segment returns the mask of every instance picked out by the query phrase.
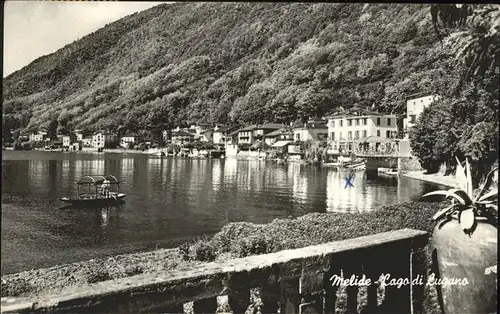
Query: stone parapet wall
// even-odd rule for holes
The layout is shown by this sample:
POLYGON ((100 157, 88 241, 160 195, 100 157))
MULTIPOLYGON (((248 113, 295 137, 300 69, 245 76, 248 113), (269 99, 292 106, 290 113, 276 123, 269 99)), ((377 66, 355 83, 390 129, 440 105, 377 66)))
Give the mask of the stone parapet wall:
MULTIPOLYGON (((214 313, 217 307, 216 297, 227 295, 230 307, 235 312, 243 314, 250 304, 250 288, 259 288, 263 313, 276 313, 279 307, 281 313, 298 313, 314 310, 318 312, 334 312, 336 301, 336 293, 338 286, 332 278, 348 278, 365 275, 374 282, 383 274, 390 274, 394 279, 420 275, 425 277, 426 265, 411 264, 411 256, 421 255, 429 237, 428 232, 409 229, 399 230, 279 252, 205 264, 182 270, 139 275, 75 287, 69 287, 60 292, 32 297, 6 297, 1 300, 2 313, 37 312, 113 312, 122 313, 161 312, 176 313, 183 312, 183 303, 194 301, 193 307, 194 313, 214 313)), ((386 287, 383 305, 388 304, 395 313, 408 313, 411 307, 420 308, 424 290, 414 286, 412 305, 409 284, 402 287, 386 287)), ((378 309, 376 285, 371 285, 367 292, 367 310, 387 312, 387 309, 378 309)), ((347 311, 356 311, 358 306, 358 286, 349 286, 347 290, 347 311)))

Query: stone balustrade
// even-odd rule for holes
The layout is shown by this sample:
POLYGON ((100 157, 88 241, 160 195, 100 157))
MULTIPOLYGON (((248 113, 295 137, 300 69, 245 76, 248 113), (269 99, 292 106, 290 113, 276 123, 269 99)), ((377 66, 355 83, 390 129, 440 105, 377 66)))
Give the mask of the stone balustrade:
MULTIPOLYGON (((229 304, 233 313, 244 313, 250 303, 250 289, 257 288, 263 305, 259 310, 263 313, 335 313, 338 285, 331 281, 333 275, 341 275, 345 278, 364 275, 374 282, 383 274, 390 274, 392 278, 414 278, 418 275, 425 277, 426 269, 425 263, 412 263, 416 254, 422 257, 424 247, 428 240, 428 234, 423 231, 408 229, 400 230, 268 254, 204 264, 194 268, 176 271, 152 273, 80 286, 70 287, 56 294, 50 294, 36 298, 30 297, 6 297, 1 299, 2 313, 39 312, 99 312, 136 313, 143 312, 182 313, 184 303, 194 301, 193 307, 194 313, 215 313, 217 306, 217 297, 227 295, 229 304)), ((422 285, 386 286, 383 304, 377 303, 377 286, 373 284, 367 287, 365 312, 408 313, 413 309, 421 308, 424 293, 422 285)), ((358 313, 358 286, 348 286, 346 290, 348 312, 358 313)))

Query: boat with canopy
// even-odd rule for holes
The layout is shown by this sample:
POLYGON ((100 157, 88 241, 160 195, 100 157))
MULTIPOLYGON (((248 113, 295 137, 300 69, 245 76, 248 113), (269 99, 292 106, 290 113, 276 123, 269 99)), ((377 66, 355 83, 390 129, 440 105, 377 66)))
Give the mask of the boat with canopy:
POLYGON ((122 202, 126 195, 126 194, 120 192, 120 182, 114 175, 86 175, 77 182, 77 196, 73 198, 67 197, 60 198, 61 201, 75 205, 89 205, 93 206, 98 205, 105 205, 118 203, 122 202))

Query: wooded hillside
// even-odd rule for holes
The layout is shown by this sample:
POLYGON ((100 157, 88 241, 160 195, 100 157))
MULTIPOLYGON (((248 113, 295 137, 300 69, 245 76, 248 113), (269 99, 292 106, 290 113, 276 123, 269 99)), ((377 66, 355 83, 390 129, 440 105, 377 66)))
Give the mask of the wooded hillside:
POLYGON ((4 79, 3 130, 20 129, 32 131, 58 121, 58 131, 65 132, 77 128, 95 130, 103 128, 120 132, 159 128, 197 122, 242 123, 287 122, 327 113, 338 107, 371 106, 389 112, 404 113, 405 97, 416 92, 435 93, 441 86, 445 73, 439 64, 446 59, 432 26, 429 5, 363 4, 255 3, 175 3, 161 5, 115 22, 47 56, 42 57, 4 79))

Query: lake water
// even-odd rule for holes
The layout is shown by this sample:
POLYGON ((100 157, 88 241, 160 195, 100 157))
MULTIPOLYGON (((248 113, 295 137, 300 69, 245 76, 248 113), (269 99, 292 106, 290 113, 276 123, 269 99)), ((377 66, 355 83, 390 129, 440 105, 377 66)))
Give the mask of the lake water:
POLYGON ((239 160, 161 158, 135 154, 103 154, 3 151, 2 162, 2 205, 1 270, 3 274, 118 254, 173 247, 185 241, 216 233, 228 222, 244 221, 267 223, 276 218, 302 215, 312 212, 328 212, 369 211, 390 203, 418 199, 422 194, 439 187, 424 182, 407 178, 386 178, 368 179, 363 172, 358 172, 352 182, 354 186, 345 188, 345 172, 296 164, 278 165, 272 162, 239 160), (127 194, 126 202, 118 208, 88 209, 70 209, 57 199, 64 196, 75 196, 77 181, 86 174, 112 174, 124 182, 121 190, 127 194))

